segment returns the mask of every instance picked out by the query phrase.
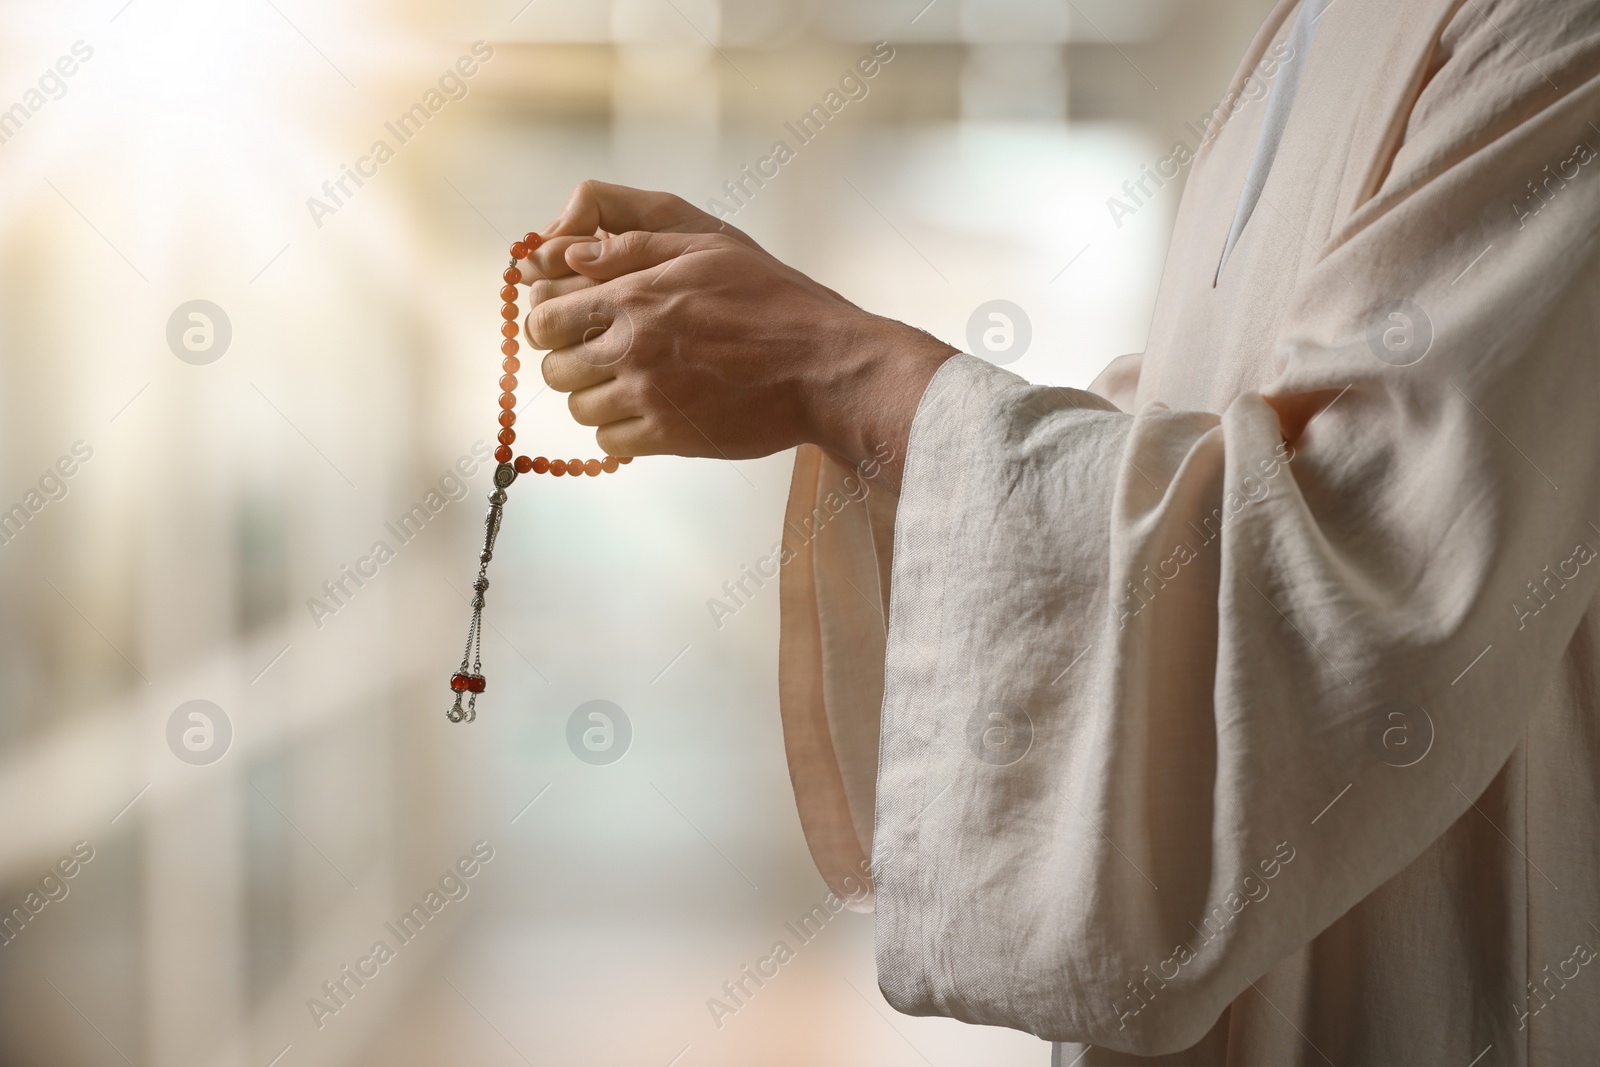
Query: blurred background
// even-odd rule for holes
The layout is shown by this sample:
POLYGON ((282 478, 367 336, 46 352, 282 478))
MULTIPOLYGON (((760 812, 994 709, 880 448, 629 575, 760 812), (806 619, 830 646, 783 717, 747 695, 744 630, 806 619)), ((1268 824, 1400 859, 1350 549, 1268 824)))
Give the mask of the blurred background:
MULTIPOLYGON (((445 722, 492 468, 499 286, 509 240, 552 219, 575 183, 591 176, 720 204, 767 249, 869 309, 916 324, 960 347, 1000 323, 988 356, 1033 380, 1084 386, 1112 357, 1142 348, 1181 182, 1170 183, 1116 223, 1106 206, 1216 105, 1269 0, 418 0, 316 4, 305 0, 0 2, 0 722, 0 1063, 7 1065, 917 1065, 1045 1065, 1049 1046, 1026 1035, 895 1014, 876 991, 870 916, 844 912, 796 937, 796 923, 825 899, 793 810, 776 708, 777 588, 771 581, 719 620, 707 605, 777 540, 791 457, 732 463, 645 458, 611 477, 515 486, 492 572, 483 653, 490 687, 470 728, 445 722), (794 154, 774 177, 726 192, 783 140, 794 154), (743 975, 783 941, 793 954, 759 987, 743 975), (794 129, 818 105, 829 121, 806 141, 794 129), (875 76, 842 82, 878 46, 875 76), (1005 323, 978 311, 1008 300, 1005 323)), ((530 454, 592 455, 561 400, 524 384, 519 429, 530 454)))

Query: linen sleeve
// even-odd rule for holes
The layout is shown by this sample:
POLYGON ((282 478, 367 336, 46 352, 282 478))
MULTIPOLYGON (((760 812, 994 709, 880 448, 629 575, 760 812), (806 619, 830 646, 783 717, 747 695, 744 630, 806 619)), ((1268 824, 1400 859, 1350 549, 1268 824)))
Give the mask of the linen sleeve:
MULTIPOLYGON (((854 911, 872 911, 870 859, 878 753, 879 716, 883 694, 888 592, 895 498, 880 487, 881 463, 854 470, 811 444, 798 448, 781 538, 779 689, 786 755, 801 825, 815 864, 829 888, 854 911)), ((903 457, 885 455, 884 462, 900 462, 903 457)))
MULTIPOLYGON (((878 463, 856 471, 813 445, 798 448, 783 528, 781 583, 780 704, 787 760, 805 839, 824 882, 854 911, 873 910, 870 862, 894 519, 897 498, 877 488, 878 463)), ((1137 353, 1113 360, 1090 387, 1091 392, 1129 408, 1142 357, 1137 353)))

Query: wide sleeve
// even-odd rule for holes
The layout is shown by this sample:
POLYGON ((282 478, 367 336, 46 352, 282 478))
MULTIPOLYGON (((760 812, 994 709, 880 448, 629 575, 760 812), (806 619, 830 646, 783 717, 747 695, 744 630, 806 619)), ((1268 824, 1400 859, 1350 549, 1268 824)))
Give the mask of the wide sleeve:
MULTIPOLYGON (((825 883, 854 911, 873 910, 871 859, 880 718, 884 689, 885 651, 896 495, 882 489, 877 479, 883 466, 902 458, 885 454, 855 470, 812 444, 797 449, 781 540, 780 706, 788 765, 804 837, 825 883)), ((1091 392, 1128 406, 1137 383, 1141 357, 1138 353, 1113 360, 1090 387, 1091 392)))
POLYGON ((1417 130, 1389 182, 1345 224, 1298 289, 1276 342, 1282 373, 1269 388, 1239 396, 1221 415, 1150 408, 1130 416, 1087 392, 1034 386, 967 355, 950 360, 932 381, 916 415, 896 522, 875 824, 879 982, 893 1006, 1148 1055, 1182 1049, 1202 1037, 1234 997, 1416 858, 1467 810, 1508 758, 1600 583, 1600 438, 1596 238, 1600 177, 1585 173, 1529 220, 1510 203, 1548 163, 1592 159, 1600 90, 1594 80, 1534 110, 1437 145, 1417 130))
POLYGON ((883 696, 888 593, 895 497, 881 488, 882 463, 900 462, 903 457, 884 454, 854 469, 812 444, 798 448, 781 538, 779 689, 786 753, 802 828, 816 866, 831 890, 853 910, 872 911, 870 859, 878 756, 879 714, 883 696))

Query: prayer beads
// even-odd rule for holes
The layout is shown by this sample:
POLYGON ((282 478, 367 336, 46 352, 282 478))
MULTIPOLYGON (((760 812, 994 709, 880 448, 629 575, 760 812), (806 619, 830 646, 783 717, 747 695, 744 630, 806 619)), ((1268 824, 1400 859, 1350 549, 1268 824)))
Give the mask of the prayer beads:
POLYGON ((449 680, 455 699, 446 716, 451 722, 474 721, 476 696, 484 692, 487 683, 481 672, 481 643, 482 616, 488 584, 486 570, 502 518, 507 488, 523 473, 594 477, 618 471, 622 465, 631 464, 631 457, 606 456, 600 459, 553 459, 515 455, 511 446, 515 443, 517 373, 521 370, 517 301, 522 274, 517 264, 538 249, 543 239, 534 232, 511 244, 511 265, 502 273, 500 347, 502 355, 498 421, 500 428, 496 436, 494 488, 485 522, 485 543, 479 555, 480 567, 473 585, 472 612, 466 646, 459 669, 449 680))

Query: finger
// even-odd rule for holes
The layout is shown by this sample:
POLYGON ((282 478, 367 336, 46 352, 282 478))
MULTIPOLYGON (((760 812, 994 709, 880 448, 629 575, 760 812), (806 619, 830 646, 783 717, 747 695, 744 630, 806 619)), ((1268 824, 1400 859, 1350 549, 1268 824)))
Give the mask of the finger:
POLYGON ((595 287, 601 283, 592 279, 577 275, 549 280, 538 280, 530 284, 528 293, 530 310, 547 301, 595 287))
POLYGON ((592 285, 535 303, 524 316, 524 333, 530 344, 539 349, 554 350, 581 344, 602 334, 611 324, 615 314, 604 285, 592 285))
POLYGON ((686 254, 728 246, 727 238, 714 234, 691 234, 657 233, 636 230, 597 242, 574 246, 567 250, 567 261, 572 268, 586 277, 603 281, 666 264, 686 254))
POLYGON ((614 367, 607 365, 598 365, 583 358, 581 345, 574 348, 557 349, 548 353, 541 362, 541 372, 547 384, 556 391, 573 393, 591 388, 614 379, 616 372, 614 367))
POLYGON ((568 406, 573 419, 580 425, 596 427, 641 415, 635 391, 614 378, 597 384, 577 389, 568 397, 568 406))
POLYGON ((672 194, 647 191, 590 180, 579 184, 571 195, 561 215, 541 233, 547 238, 578 235, 589 236, 603 231, 615 234, 638 230, 666 233, 723 233, 755 249, 760 247, 743 232, 672 194))
POLYGON ((667 450, 652 430, 649 420, 643 417, 632 417, 601 425, 596 432, 596 443, 606 454, 621 457, 630 457, 662 454, 667 450))
POLYGON ((572 245, 598 240, 592 236, 564 236, 546 240, 526 258, 517 261, 515 265, 521 273, 523 284, 540 280, 571 276, 573 272, 565 259, 565 253, 572 245))
POLYGON ((690 228, 704 231, 718 229, 718 220, 674 195, 589 180, 579 184, 570 196, 559 218, 546 232, 547 237, 579 235, 592 235, 602 229, 615 233, 636 230, 666 231, 690 228))

